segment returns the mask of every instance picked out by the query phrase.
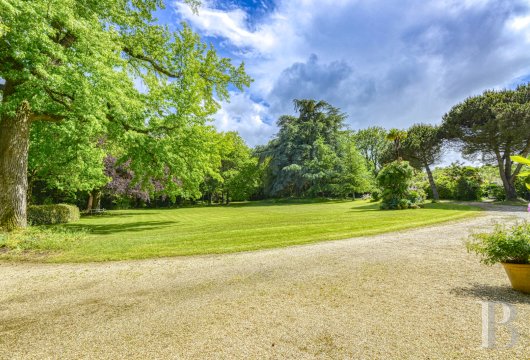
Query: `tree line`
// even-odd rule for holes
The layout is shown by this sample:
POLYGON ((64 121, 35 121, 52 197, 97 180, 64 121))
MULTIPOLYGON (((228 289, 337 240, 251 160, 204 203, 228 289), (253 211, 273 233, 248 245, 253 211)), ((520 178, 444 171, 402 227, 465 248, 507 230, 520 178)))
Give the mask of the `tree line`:
POLYGON ((530 151, 530 86, 524 85, 512 90, 488 91, 457 104, 443 117, 441 125, 417 124, 406 130, 374 127, 353 132, 345 126, 346 115, 326 101, 299 99, 294 101, 296 116, 286 115, 278 119, 278 133, 268 144, 250 149, 237 133, 219 133, 209 122, 210 117, 229 96, 229 87, 243 89, 252 83, 242 64, 233 65, 229 59, 221 57, 185 24, 175 31, 158 24, 154 15, 164 4, 157 0, 119 1, 48 1, 0 0, 0 227, 8 230, 26 226, 27 201, 43 202, 50 198, 82 199, 87 207, 96 207, 105 199, 131 206, 159 201, 169 204, 190 199, 202 199, 208 203, 272 197, 350 197, 372 191, 377 187, 376 178, 386 165, 396 160, 409 162, 412 167, 426 172, 434 200, 439 197, 432 168, 440 159, 444 146, 455 147, 467 158, 497 165, 507 199, 517 198, 516 179, 523 166, 512 162, 511 155, 527 157, 530 151))

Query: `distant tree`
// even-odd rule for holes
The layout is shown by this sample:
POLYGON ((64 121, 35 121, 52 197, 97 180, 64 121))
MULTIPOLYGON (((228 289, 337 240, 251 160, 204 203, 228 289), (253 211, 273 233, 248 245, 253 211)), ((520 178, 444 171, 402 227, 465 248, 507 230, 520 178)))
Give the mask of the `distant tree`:
POLYGON ((401 146, 403 159, 409 161, 410 165, 417 169, 425 169, 432 192, 434 200, 439 200, 439 195, 437 189, 430 167, 441 160, 442 154, 442 139, 440 135, 438 126, 425 124, 416 124, 407 129, 407 136, 403 141, 401 146))
POLYGON ((225 204, 229 204, 231 198, 238 200, 248 200, 257 189, 260 183, 260 168, 257 157, 254 157, 251 150, 240 136, 235 132, 228 132, 221 135, 223 139, 222 142, 220 176, 221 178, 220 187, 225 204))
POLYGON ((389 142, 390 140, 393 144, 393 150, 395 154, 395 160, 399 160, 402 156, 401 155, 401 149, 403 141, 407 138, 407 132, 399 129, 393 128, 388 133, 386 137, 389 142))
POLYGON ((391 143, 387 138, 387 131, 381 127, 370 127, 356 131, 354 135, 355 143, 361 154, 365 158, 369 168, 376 177, 383 164, 383 156, 388 150, 391 143))
POLYGON ((521 170, 523 164, 514 165, 511 156, 516 155, 527 157, 530 151, 530 85, 519 86, 516 90, 486 91, 481 95, 468 98, 463 102, 454 106, 448 113, 444 115, 442 127, 444 136, 458 146, 466 158, 473 158, 480 156, 484 162, 497 164, 506 194, 507 200, 515 200, 517 196, 515 182, 517 176, 521 170))
POLYGON ((337 154, 339 150, 340 134, 346 117, 336 108, 324 101, 308 100, 294 100, 294 105, 300 116, 281 116, 278 121, 279 133, 268 145, 260 149, 261 159, 269 159, 269 181, 265 192, 273 196, 291 195, 300 196, 313 196, 330 191, 330 184, 336 180, 339 158, 337 154))
POLYGON ((375 180, 372 173, 367 169, 365 159, 360 153, 357 146, 355 133, 348 131, 344 131, 339 138, 339 152, 338 150, 339 165, 337 187, 336 193, 346 197, 350 196, 354 197, 356 193, 364 193, 370 191, 372 184, 375 180))

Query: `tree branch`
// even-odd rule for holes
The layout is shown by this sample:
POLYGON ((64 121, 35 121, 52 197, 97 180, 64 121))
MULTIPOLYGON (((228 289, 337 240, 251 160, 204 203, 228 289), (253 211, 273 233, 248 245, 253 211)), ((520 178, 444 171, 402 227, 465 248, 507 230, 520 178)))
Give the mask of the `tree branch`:
POLYGON ((52 100, 60 104, 64 107, 68 109, 72 108, 70 103, 74 101, 74 97, 70 95, 53 90, 47 87, 43 87, 45 91, 52 100), (65 100, 66 97, 68 101, 65 100))
POLYGON ((30 116, 30 120, 33 121, 40 121, 55 122, 59 122, 65 119, 65 116, 60 115, 44 114, 34 114, 30 116))
POLYGON ((124 46, 123 51, 131 57, 139 60, 147 62, 157 71, 169 77, 174 78, 178 78, 182 77, 182 73, 181 72, 175 73, 165 68, 161 65, 156 62, 156 60, 148 56, 141 54, 137 54, 132 51, 133 50, 129 48, 124 46))

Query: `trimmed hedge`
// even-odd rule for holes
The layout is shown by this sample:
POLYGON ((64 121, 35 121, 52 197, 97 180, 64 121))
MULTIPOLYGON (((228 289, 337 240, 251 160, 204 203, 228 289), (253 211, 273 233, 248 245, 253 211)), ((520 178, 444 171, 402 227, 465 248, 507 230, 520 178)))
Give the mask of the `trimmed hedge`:
POLYGON ((46 225, 66 223, 79 220, 80 216, 80 212, 77 206, 66 204, 57 204, 53 205, 29 205, 27 214, 28 218, 28 222, 32 225, 46 225))

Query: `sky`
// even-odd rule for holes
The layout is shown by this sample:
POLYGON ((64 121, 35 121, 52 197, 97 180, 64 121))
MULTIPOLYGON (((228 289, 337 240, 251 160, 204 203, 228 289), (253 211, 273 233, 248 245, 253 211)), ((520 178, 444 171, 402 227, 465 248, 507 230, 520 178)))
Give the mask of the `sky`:
POLYGON ((405 128, 415 123, 440 123, 443 115, 454 105, 470 96, 479 94, 486 89, 510 88, 530 80, 530 0, 301 0, 204 0, 197 15, 181 1, 168 0, 167 8, 160 17, 161 22, 177 27, 184 20, 206 41, 214 45, 220 55, 232 58, 235 64, 244 61, 248 74, 255 80, 250 87, 242 92, 233 89, 230 103, 223 102, 220 111, 212 117, 219 131, 238 131, 250 146, 265 144, 277 131, 276 120, 282 114, 294 114, 293 99, 309 98, 326 101, 348 114, 347 124, 352 130, 378 125, 388 128, 405 128))

